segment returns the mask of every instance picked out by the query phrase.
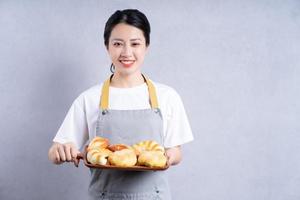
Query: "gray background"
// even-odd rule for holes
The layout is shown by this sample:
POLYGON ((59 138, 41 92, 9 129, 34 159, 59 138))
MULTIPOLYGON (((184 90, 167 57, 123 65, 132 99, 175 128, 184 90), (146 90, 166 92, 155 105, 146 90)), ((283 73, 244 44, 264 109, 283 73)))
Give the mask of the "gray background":
POLYGON ((144 65, 143 72, 156 81, 167 84, 175 88, 183 99, 196 141, 183 146, 184 159, 181 164, 170 169, 170 178, 174 199, 235 200, 300 200, 300 127, 299 123, 300 113, 300 79, 300 1, 267 1, 263 0, 249 1, 76 1, 7 1, 0 1, 0 126, 1 130, 0 193, 0 200, 28 199, 32 200, 73 199, 86 199, 89 176, 88 170, 82 163, 78 169, 69 164, 58 166, 52 165, 47 159, 47 153, 52 140, 73 100, 84 90, 104 80, 109 74, 110 60, 104 47, 102 35, 105 21, 117 9, 138 8, 147 15, 152 26, 150 50, 144 65))

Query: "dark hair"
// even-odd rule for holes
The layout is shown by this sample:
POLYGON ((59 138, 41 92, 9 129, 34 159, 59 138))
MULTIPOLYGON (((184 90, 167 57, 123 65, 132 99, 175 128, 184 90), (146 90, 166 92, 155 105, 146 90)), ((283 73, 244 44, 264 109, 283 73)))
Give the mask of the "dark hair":
POLYGON ((150 43, 150 26, 149 22, 147 18, 143 13, 136 9, 127 9, 123 10, 118 10, 110 17, 106 23, 104 31, 104 43, 108 48, 109 40, 110 36, 113 29, 116 25, 120 23, 124 23, 135 27, 143 31, 144 36, 146 41, 146 45, 147 47, 150 43))

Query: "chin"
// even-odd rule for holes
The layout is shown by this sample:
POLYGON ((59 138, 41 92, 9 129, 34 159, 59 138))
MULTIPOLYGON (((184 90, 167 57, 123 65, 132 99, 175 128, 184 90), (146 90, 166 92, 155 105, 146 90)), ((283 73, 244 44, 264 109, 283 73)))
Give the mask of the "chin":
POLYGON ((117 71, 116 69, 116 72, 122 75, 127 75, 125 76, 131 75, 137 72, 138 71, 140 70, 137 68, 123 68, 123 66, 120 70, 120 67, 117 71))

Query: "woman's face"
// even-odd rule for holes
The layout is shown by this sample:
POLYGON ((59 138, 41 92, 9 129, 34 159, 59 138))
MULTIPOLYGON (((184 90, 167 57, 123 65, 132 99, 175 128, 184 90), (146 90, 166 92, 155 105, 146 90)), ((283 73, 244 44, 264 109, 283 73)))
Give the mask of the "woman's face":
POLYGON ((136 73, 140 73, 140 68, 144 60, 145 55, 147 51, 147 48, 144 35, 143 36, 143 31, 133 26, 121 23, 114 27, 111 33, 107 49, 113 63, 115 67, 115 72, 120 73, 124 75, 128 75, 136 73))

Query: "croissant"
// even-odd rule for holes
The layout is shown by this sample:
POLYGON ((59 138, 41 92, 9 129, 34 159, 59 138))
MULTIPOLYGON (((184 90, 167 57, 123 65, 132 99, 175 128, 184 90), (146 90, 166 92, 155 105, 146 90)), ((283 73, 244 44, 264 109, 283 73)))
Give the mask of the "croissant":
POLYGON ((88 151, 95 148, 107 148, 109 144, 109 140, 108 139, 96 136, 97 137, 93 138, 93 140, 89 143, 87 151, 88 151))
POLYGON ((167 160, 166 156, 159 151, 144 151, 139 155, 137 164, 149 167, 162 167, 166 166, 167 160))
POLYGON ((129 167, 134 166, 137 162, 137 157, 134 151, 135 150, 129 149, 121 149, 123 150, 116 151, 111 154, 108 158, 110 164, 116 166, 125 167, 129 167))
POLYGON ((156 142, 152 140, 146 140, 141 142, 140 142, 133 145, 133 147, 137 155, 139 155, 144 151, 156 151, 162 153, 160 154, 164 154, 165 150, 164 151, 164 147, 163 147, 156 142))
POLYGON ((108 160, 108 157, 113 153, 110 150, 102 148, 93 148, 95 149, 90 149, 87 154, 87 159, 91 164, 95 164, 106 165, 108 160))

